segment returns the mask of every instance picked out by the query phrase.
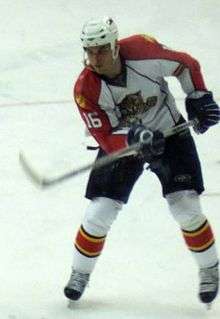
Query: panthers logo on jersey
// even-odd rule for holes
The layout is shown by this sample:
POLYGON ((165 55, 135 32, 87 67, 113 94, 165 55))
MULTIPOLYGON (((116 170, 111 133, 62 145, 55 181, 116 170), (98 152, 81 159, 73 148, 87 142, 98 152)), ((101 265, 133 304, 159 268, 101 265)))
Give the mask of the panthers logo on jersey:
POLYGON ((147 112, 150 108, 156 105, 157 101, 157 96, 148 97, 144 103, 144 101, 140 91, 136 92, 137 93, 127 95, 118 105, 121 116, 121 124, 124 125, 128 126, 135 122, 139 121, 141 118, 143 113, 147 112))

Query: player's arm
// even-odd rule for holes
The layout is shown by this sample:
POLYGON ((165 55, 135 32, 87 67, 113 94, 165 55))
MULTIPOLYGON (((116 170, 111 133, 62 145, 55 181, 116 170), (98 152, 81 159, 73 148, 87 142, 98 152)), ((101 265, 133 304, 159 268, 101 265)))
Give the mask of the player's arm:
POLYGON ((89 100, 84 96, 80 95, 75 92, 75 101, 78 107, 81 116, 86 126, 90 133, 95 139, 100 146, 106 153, 110 153, 118 150, 123 148, 127 146, 127 130, 118 130, 113 128, 106 113, 96 104, 89 100))
POLYGON ((220 120, 220 112, 219 107, 214 100, 212 92, 208 91, 205 85, 201 71, 199 62, 188 54, 183 52, 174 51, 163 46, 158 43, 158 57, 161 57, 158 61, 160 68, 161 75, 165 77, 168 76, 175 76, 179 81, 182 87, 183 91, 187 94, 186 101, 186 108, 189 120, 196 118, 198 119, 198 123, 195 129, 198 133, 203 133, 211 126, 217 124, 220 120))
POLYGON ((183 90, 187 95, 197 90, 202 91, 207 91, 200 68, 200 66, 197 60, 186 53, 173 50, 166 47, 153 38, 143 34, 141 35, 136 35, 121 41, 120 44, 120 52, 129 60, 138 60, 142 61, 143 72, 146 72, 146 75, 151 76, 155 81, 159 78, 164 77, 175 76, 179 81, 181 85, 183 90), (133 49, 135 45, 136 50, 133 49))
POLYGON ((181 85, 183 90, 187 95, 195 91, 207 91, 204 81, 199 62, 193 57, 187 53, 173 50, 164 46, 158 42, 154 44, 153 55, 157 62, 158 66, 157 72, 158 71, 162 77, 166 77, 173 76, 177 78, 181 85))

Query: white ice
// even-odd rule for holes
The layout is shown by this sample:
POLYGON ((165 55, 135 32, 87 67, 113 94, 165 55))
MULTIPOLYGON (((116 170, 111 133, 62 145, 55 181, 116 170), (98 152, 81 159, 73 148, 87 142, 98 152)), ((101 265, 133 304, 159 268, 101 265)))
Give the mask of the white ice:
MULTIPOLYGON (((1 187, 0 192, 1 217, 0 236, 0 318, 5 319, 128 319, 132 318, 139 319, 183 319, 220 318, 220 302, 218 297, 212 310, 208 312, 197 298, 198 279, 197 268, 191 255, 186 249, 178 227, 169 214, 157 180, 152 174, 146 171, 136 185, 129 202, 113 226, 104 251, 93 274, 90 285, 81 301, 71 310, 67 308, 67 302, 63 294, 63 288, 70 274, 73 240, 88 202, 83 196, 88 173, 45 191, 38 189, 27 179, 18 162, 18 153, 22 149, 39 171, 51 175, 71 169, 94 159, 96 152, 86 152, 87 141, 84 135, 84 127, 72 98, 72 86, 82 68, 82 50, 80 46, 79 34, 83 23, 87 18, 108 15, 114 17, 119 27, 121 37, 136 33, 149 33, 169 47, 189 52, 200 61, 208 88, 214 92, 215 97, 219 102, 220 46, 219 36, 220 28, 220 11, 219 0, 187 0, 183 1, 169 0, 110 1, 72 0, 0 0, 0 143, 1 147, 0 164, 1 187)), ((220 126, 216 126, 204 135, 195 137, 201 159, 207 192, 201 198, 204 211, 213 225, 217 247, 220 252, 220 136, 220 126)), ((181 110, 184 114, 184 96, 175 80, 169 80, 181 110)))

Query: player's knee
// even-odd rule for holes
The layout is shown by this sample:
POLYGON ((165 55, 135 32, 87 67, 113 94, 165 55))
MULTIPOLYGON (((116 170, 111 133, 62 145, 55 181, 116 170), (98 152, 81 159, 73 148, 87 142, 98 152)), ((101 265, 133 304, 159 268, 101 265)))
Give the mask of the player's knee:
POLYGON ((121 202, 104 197, 97 197, 92 200, 86 210, 86 212, 82 224, 86 231, 95 236, 102 236, 106 235, 117 216, 119 211, 122 207, 122 203, 121 202))
POLYGON ((181 228, 188 231, 193 230, 197 228, 202 224, 203 224, 206 219, 206 217, 202 214, 199 197, 197 193, 193 190, 186 190, 184 191, 180 191, 173 193, 167 195, 166 198, 168 203, 169 209, 174 218, 179 224, 181 228))

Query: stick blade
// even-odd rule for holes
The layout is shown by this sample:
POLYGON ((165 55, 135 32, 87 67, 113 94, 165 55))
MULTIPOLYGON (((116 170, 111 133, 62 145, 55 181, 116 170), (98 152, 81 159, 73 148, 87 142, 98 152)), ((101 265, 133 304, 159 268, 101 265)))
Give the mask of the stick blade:
POLYGON ((24 171, 28 177, 33 183, 39 187, 43 187, 44 185, 44 180, 40 174, 30 165, 26 157, 23 152, 20 152, 19 155, 19 161, 24 171))

